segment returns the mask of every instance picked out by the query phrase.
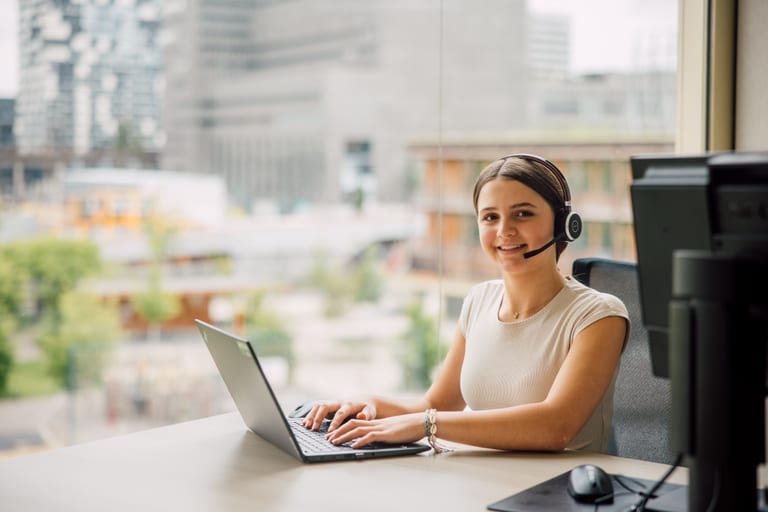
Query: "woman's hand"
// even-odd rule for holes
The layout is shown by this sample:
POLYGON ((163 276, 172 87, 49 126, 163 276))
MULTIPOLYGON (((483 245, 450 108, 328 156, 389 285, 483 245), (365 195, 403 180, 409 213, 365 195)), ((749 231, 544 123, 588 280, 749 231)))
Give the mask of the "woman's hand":
POLYGON ((368 420, 364 419, 352 419, 342 424, 327 434, 326 438, 332 443, 337 445, 355 440, 351 445, 354 448, 359 448, 374 442, 400 443, 417 441, 425 436, 424 413, 412 413, 379 419, 368 420))
POLYGON ((317 402, 305 417, 302 423, 304 427, 314 430, 318 430, 322 424, 324 419, 329 418, 331 421, 328 427, 328 432, 333 432, 347 419, 371 420, 376 418, 377 412, 376 405, 370 400, 343 400, 341 401, 329 401, 317 402))

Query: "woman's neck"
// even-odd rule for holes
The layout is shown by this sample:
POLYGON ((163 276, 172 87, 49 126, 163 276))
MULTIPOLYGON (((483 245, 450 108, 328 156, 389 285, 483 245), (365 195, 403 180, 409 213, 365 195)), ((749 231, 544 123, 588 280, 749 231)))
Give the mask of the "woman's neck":
POLYGON ((555 269, 523 274, 505 274, 503 278, 505 289, 503 298, 498 315, 500 321, 515 321, 530 317, 547 305, 563 287, 565 282, 563 276, 555 269))

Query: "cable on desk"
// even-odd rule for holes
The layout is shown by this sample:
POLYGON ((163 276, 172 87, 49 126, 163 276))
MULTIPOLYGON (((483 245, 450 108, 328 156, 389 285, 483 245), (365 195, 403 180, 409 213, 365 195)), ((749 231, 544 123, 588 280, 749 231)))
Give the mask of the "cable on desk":
POLYGON ((712 496, 709 504, 707 508, 707 512, 711 512, 714 511, 719 501, 719 495, 721 483, 721 477, 719 468, 716 467, 715 469, 714 488, 712 496))
POLYGON ((647 493, 643 492, 639 493, 641 495, 641 499, 635 504, 628 509, 628 512, 645 512, 645 507, 649 499, 655 496, 656 491, 661 487, 676 468, 682 463, 683 453, 679 453, 671 466, 667 471, 651 488, 647 493))
POLYGON ((598 499, 594 502, 594 512, 598 512, 598 507, 605 504, 612 504, 615 497, 629 494, 634 495, 642 495, 646 488, 645 484, 633 478, 618 474, 611 475, 613 481, 614 481, 626 490, 620 492, 616 492, 598 499), (635 485, 639 486, 639 488, 633 488, 624 481, 629 480, 635 485))

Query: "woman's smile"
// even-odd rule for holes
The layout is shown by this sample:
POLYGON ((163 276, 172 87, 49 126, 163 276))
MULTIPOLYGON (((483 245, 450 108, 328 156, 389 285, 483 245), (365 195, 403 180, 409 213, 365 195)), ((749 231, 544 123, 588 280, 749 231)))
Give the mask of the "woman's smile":
POLYGON ((522 243, 520 244, 506 244, 497 246, 497 250, 503 253, 508 253, 513 254, 519 252, 523 250, 527 247, 527 244, 522 243))

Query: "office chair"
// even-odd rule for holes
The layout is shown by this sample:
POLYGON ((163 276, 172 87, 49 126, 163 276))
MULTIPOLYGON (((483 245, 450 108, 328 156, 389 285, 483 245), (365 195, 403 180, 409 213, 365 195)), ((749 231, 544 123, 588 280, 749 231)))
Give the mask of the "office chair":
POLYGON ((670 381, 652 375, 647 332, 642 322, 636 264, 601 258, 580 258, 573 261, 572 272, 573 277, 596 290, 612 294, 623 301, 629 313, 630 323, 630 334, 621 360, 615 387, 612 446, 610 452, 619 456, 669 464, 674 458, 669 449, 669 440, 671 409, 671 396, 670 381))

